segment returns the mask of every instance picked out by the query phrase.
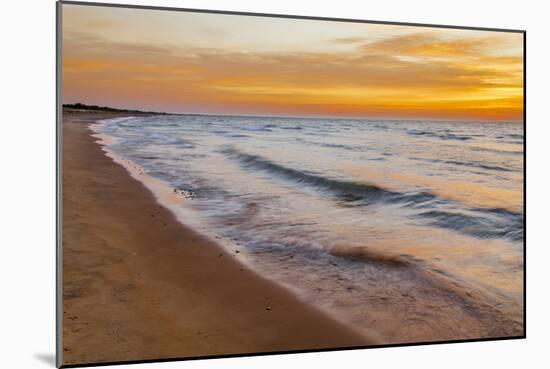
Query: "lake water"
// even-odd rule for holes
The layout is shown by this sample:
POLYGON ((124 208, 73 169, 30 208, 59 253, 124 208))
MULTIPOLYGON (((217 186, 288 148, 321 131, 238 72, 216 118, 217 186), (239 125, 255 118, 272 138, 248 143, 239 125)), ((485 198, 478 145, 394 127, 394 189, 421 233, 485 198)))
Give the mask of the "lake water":
POLYGON ((105 149, 140 167, 143 174, 159 180, 177 195, 188 199, 170 207, 189 225, 222 244, 260 274, 289 288, 305 301, 319 307, 343 322, 385 343, 509 336, 523 334, 523 125, 513 123, 400 121, 183 115, 167 115, 106 120, 92 129, 115 140, 105 149))

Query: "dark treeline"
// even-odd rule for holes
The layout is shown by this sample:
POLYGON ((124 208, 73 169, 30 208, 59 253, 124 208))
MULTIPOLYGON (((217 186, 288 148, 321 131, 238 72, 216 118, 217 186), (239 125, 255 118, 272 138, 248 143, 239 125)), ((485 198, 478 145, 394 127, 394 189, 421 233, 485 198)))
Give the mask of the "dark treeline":
POLYGON ((105 106, 91 105, 80 103, 73 104, 63 104, 63 108, 68 108, 84 110, 104 111, 113 112, 135 113, 156 114, 162 115, 170 113, 162 112, 146 111, 127 109, 122 109, 105 106))

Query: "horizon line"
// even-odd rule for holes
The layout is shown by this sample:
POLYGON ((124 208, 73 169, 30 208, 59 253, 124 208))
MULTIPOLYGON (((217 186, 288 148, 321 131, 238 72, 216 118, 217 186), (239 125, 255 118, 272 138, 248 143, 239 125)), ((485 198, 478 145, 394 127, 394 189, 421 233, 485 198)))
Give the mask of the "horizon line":
POLYGON ((84 107, 91 107, 100 110, 110 109, 122 112, 127 112, 146 113, 164 115, 182 115, 205 116, 219 116, 260 118, 309 119, 324 119, 347 120, 370 120, 393 121, 417 121, 440 122, 490 123, 503 124, 523 124, 525 120, 502 120, 464 119, 424 118, 402 117, 387 117, 349 116, 345 117, 341 116, 289 115, 252 114, 240 113, 231 114, 227 113, 216 113, 184 112, 155 111, 139 108, 132 108, 116 107, 105 105, 90 104, 79 102, 75 103, 63 103, 61 107, 69 107, 80 104, 84 107))

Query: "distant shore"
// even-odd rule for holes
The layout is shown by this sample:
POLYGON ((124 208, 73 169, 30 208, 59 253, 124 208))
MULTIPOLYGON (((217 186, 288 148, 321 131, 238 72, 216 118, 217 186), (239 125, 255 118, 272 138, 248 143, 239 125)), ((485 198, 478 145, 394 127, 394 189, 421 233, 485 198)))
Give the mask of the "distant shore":
POLYGON ((218 245, 180 224, 170 212, 159 205, 150 191, 130 176, 124 168, 106 156, 91 134, 88 125, 101 119, 153 113, 111 111, 67 108, 63 114, 62 172, 63 314, 63 365, 74 364, 285 351, 373 345, 370 340, 301 301, 289 292, 249 270, 218 245))
POLYGON ((100 113, 128 114, 149 115, 168 115, 171 113, 163 112, 149 111, 145 111, 134 109, 130 109, 118 108, 107 106, 92 105, 80 103, 73 104, 63 104, 63 112, 72 112, 93 113, 91 112, 100 113))

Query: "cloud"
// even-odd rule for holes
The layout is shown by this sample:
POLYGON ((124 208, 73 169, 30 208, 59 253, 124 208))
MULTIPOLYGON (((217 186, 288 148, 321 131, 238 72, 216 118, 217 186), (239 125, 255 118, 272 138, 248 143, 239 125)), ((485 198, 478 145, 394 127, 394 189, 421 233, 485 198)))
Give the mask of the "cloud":
POLYGON ((365 38, 363 37, 341 37, 339 38, 335 38, 328 40, 331 42, 338 44, 360 44, 365 42, 365 38))
POLYGON ((461 39, 444 39, 428 32, 397 36, 370 42, 354 37, 335 39, 340 42, 358 45, 353 52, 241 52, 224 49, 174 46, 102 39, 86 33, 71 32, 64 35, 64 90, 69 98, 85 100, 85 95, 152 104, 182 111, 191 107, 224 111, 250 111, 255 113, 338 114, 389 116, 473 117, 496 119, 518 119, 522 116, 523 68, 521 55, 499 55, 491 52, 506 40, 492 36, 461 39))
POLYGON ((480 35, 465 37, 448 37, 444 31, 426 31, 422 32, 391 37, 380 40, 362 43, 359 48, 370 54, 376 54, 391 55, 395 57, 404 56, 428 58, 433 57, 462 58, 481 58, 485 56, 490 55, 496 50, 498 51, 506 48, 510 42, 510 35, 497 34, 493 32, 485 32, 480 35))

